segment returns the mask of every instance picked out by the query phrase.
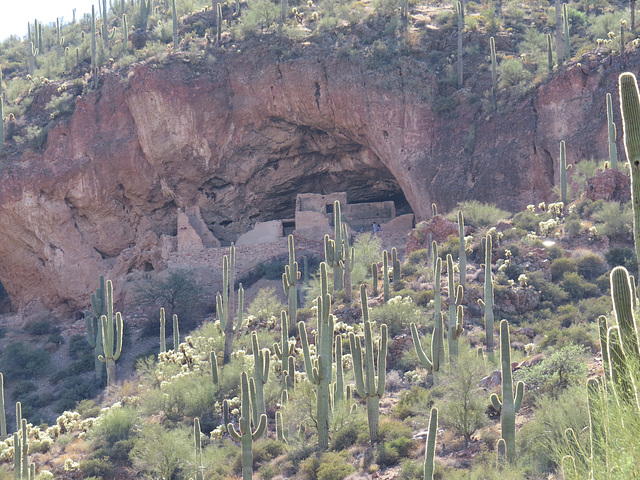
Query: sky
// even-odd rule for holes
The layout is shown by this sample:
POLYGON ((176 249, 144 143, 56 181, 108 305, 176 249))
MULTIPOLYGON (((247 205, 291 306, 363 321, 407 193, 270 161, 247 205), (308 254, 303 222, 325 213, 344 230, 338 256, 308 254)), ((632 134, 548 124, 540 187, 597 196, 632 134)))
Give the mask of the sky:
POLYGON ((91 12, 91 5, 96 4, 96 14, 98 10, 97 0, 1 0, 3 5, 0 11, 0 41, 5 39, 11 35, 17 35, 21 37, 25 37, 27 33, 27 22, 33 23, 35 19, 41 21, 45 24, 56 21, 56 17, 64 17, 64 23, 71 22, 73 17, 73 9, 76 8, 76 19, 82 18, 83 14, 91 12))

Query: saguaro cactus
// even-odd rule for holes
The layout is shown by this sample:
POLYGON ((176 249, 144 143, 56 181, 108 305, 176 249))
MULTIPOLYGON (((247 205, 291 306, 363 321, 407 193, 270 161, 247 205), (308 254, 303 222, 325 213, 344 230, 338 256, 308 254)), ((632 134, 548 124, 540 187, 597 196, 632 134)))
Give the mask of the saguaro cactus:
POLYGON ((458 215, 459 241, 459 283, 463 288, 466 284, 466 274, 467 268, 466 245, 464 227, 464 219, 462 211, 458 211, 458 215))
POLYGON ((547 34, 547 55, 548 69, 549 73, 553 73, 553 65, 554 67, 553 58, 552 39, 551 34, 547 34))
POLYGON ((640 101, 636 77, 631 73, 622 73, 619 78, 620 99, 623 125, 623 136, 627 159, 630 164, 632 204, 634 218, 633 227, 635 247, 637 258, 640 258, 640 101))
POLYGON ((377 296, 378 294, 378 264, 375 262, 371 264, 372 289, 373 296, 377 296))
POLYGON ((95 378, 100 381, 103 376, 104 367, 99 358, 103 353, 101 319, 102 316, 107 314, 106 302, 105 283, 104 275, 100 275, 99 281, 99 285, 95 292, 91 294, 91 298, 92 312, 85 312, 85 320, 88 339, 90 346, 94 348, 94 360, 95 378))
POLYGON ((221 3, 218 2, 216 5, 216 23, 217 29, 216 27, 217 41, 219 43, 221 43, 222 25, 223 27, 222 18, 222 7, 221 3))
POLYGON ((516 386, 515 396, 513 386, 510 347, 509 324, 507 320, 502 320, 500 324, 501 360, 502 394, 502 400, 500 400, 496 394, 492 394, 490 398, 494 408, 501 412, 501 433, 506 445, 506 453, 507 459, 510 463, 514 462, 516 457, 515 442, 515 414, 519 411, 524 393, 524 383, 520 380, 516 386))
POLYGON ((113 307, 113 289, 111 280, 106 280, 106 299, 107 315, 101 316, 102 330, 102 340, 104 355, 99 356, 99 361, 106 363, 107 377, 107 385, 112 385, 116 380, 115 362, 117 361, 121 353, 122 347, 123 323, 120 312, 116 312, 114 322, 113 307))
POLYGON ((4 441, 7 437, 7 432, 6 415, 5 409, 4 386, 4 380, 3 375, 4 374, 0 373, 0 435, 4 441))
POLYGON ((332 380, 332 364, 334 329, 334 318, 330 311, 331 297, 328 292, 327 273, 327 265, 323 261, 320 265, 321 276, 321 296, 317 298, 318 308, 318 326, 316 338, 316 360, 312 362, 309 350, 306 330, 304 322, 299 322, 298 326, 304 358, 307 375, 310 381, 316 385, 316 414, 318 429, 318 444, 321 449, 328 449, 329 431, 330 387, 332 380))
POLYGON ((435 261, 434 292, 434 326, 432 348, 432 361, 434 365, 434 371, 439 371, 441 365, 444 365, 445 358, 444 351, 444 328, 441 308, 441 281, 442 259, 438 256, 435 261))
POLYGON ((563 26, 564 48, 564 57, 565 61, 570 60, 570 44, 569 23, 567 9, 567 5, 563 3, 562 7, 563 19, 563 26))
POLYGON ((204 468, 202 462, 202 452, 201 431, 199 418, 194 418, 194 437, 196 460, 196 473, 195 480, 204 480, 204 468))
POLYGON ((343 234, 341 209, 339 201, 335 201, 333 209, 334 219, 334 237, 333 241, 328 235, 325 235, 324 240, 325 262, 333 269, 333 291, 336 292, 342 290, 344 286, 343 281, 343 277, 344 273, 343 264, 345 254, 342 235, 343 234))
POLYGON ((616 146, 617 133, 615 124, 613 118, 612 98, 610 93, 607 93, 606 96, 607 114, 608 130, 608 141, 609 161, 612 169, 617 169, 617 144, 616 146))
POLYGON ((383 252, 383 302, 385 303, 389 300, 390 296, 389 273, 389 255, 386 249, 383 252))
POLYGON ((258 414, 266 414, 266 408, 264 398, 264 385, 267 383, 269 375, 270 357, 270 353, 268 349, 260 349, 256 331, 254 331, 251 336, 254 361, 254 379, 256 386, 255 404, 258 414))
POLYGON ((166 352, 166 323, 165 312, 164 308, 161 308, 160 311, 160 353, 162 353, 166 352))
POLYGON ((565 142, 563 139, 560 143, 560 180, 561 196, 561 200, 566 207, 567 204, 567 171, 570 167, 567 166, 566 161, 566 151, 565 142))
MULTIPOLYGON (((230 249, 230 254, 223 257, 223 289, 222 294, 218 293, 216 297, 217 313, 225 338, 223 364, 227 364, 230 362, 235 332, 233 317, 235 270, 235 247, 232 242, 230 249)), ((239 312, 243 309, 243 305, 238 305, 239 312)))
POLYGON ((228 431, 232 439, 241 443, 242 449, 242 468, 243 480, 252 480, 253 467, 252 442, 262 436, 265 431, 268 417, 264 414, 261 415, 256 429, 252 432, 250 420, 251 416, 250 397, 247 373, 242 371, 241 378, 241 417, 239 420, 239 431, 237 431, 233 424, 229 423, 227 426, 228 431))
POLYGON ((392 267, 393 275, 393 283, 395 288, 399 288, 398 287, 400 283, 401 271, 401 264, 398 258, 397 250, 394 246, 391 250, 392 267))
POLYGON ((638 370, 640 366, 640 348, 638 342, 637 327, 632 306, 632 291, 627 270, 623 267, 615 267, 610 274, 611 286, 611 293, 615 315, 617 320, 617 327, 609 327, 608 338, 609 359, 611 367, 611 375, 614 385, 616 395, 628 402, 635 402, 636 407, 640 409, 640 404, 637 386, 640 381, 638 370))
POLYGON ((493 358, 494 344, 493 332, 494 328, 493 297, 493 283, 491 275, 491 265, 492 237, 488 234, 483 242, 485 249, 485 265, 484 300, 479 299, 478 302, 484 309, 485 322, 486 340, 486 350, 491 360, 493 358))
POLYGON ((176 2, 175 0, 171 0, 172 10, 173 35, 173 42, 174 50, 178 48, 178 19, 177 15, 176 2))
POLYGON ((458 21, 457 36, 457 66, 458 88, 463 88, 463 56, 462 39, 462 35, 464 28, 464 17, 462 4, 459 0, 455 5, 457 16, 458 21))
POLYGON ((362 310, 365 348, 364 367, 360 339, 351 331, 349 335, 350 345, 356 382, 356 390, 359 396, 366 400, 370 439, 371 443, 376 443, 378 435, 379 406, 380 398, 384 395, 385 387, 387 344, 388 339, 387 324, 381 324, 381 336, 378 343, 378 356, 377 360, 378 372, 376 376, 374 361, 374 345, 371 324, 368 318, 368 311, 366 289, 362 284, 361 289, 362 310))
POLYGON ((281 313, 281 339, 280 344, 274 343, 273 347, 277 358, 281 360, 283 383, 283 390, 287 390, 294 387, 294 363, 295 345, 289 341, 289 326, 290 324, 284 309, 281 313))
POLYGON ((351 273, 353 270, 355 263, 355 248, 350 245, 347 224, 343 222, 342 227, 343 255, 343 260, 342 264, 344 272, 345 301, 349 303, 352 299, 351 273))
POLYGON ((494 110, 498 109, 497 108, 497 100, 496 96, 497 88, 497 60, 496 55, 495 42, 494 37, 490 37, 490 52, 491 62, 492 84, 492 102, 494 110))
POLYGON ((428 428, 428 434, 426 440, 424 468, 424 480, 433 480, 435 451, 437 433, 438 419, 438 410, 434 406, 431 410, 428 428))
POLYGON ((295 259, 295 252, 294 239, 293 235, 289 235, 288 239, 289 257, 289 264, 285 266, 285 272, 282 276, 283 286, 284 292, 288 299, 289 319, 293 324, 297 324, 298 289, 297 291, 298 282, 301 277, 301 272, 299 271, 298 264, 295 259))

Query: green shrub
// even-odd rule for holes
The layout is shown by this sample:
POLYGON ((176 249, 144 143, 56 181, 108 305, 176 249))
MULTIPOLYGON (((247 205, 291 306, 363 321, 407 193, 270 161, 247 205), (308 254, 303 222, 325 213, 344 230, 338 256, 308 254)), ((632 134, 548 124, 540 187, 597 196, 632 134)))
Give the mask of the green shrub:
POLYGON ((407 263, 411 265, 417 265, 424 266, 430 261, 431 257, 428 249, 420 249, 411 252, 408 257, 407 263))
POLYGON ((465 225, 470 225, 479 228, 494 226, 502 220, 504 220, 510 217, 509 213, 496 207, 495 205, 483 203, 476 201, 468 201, 459 203, 454 210, 454 212, 461 210, 464 215, 465 225))
POLYGON ((564 275, 560 285, 562 289, 568 293, 570 299, 575 300, 583 299, 584 298, 598 296, 600 293, 600 289, 594 284, 588 282, 577 273, 575 272, 566 272, 564 275))
POLYGON ((499 81, 501 87, 506 88, 518 85, 527 81, 532 76, 523 66, 522 60, 515 58, 511 59, 508 59, 501 62, 498 68, 499 72, 499 81))
POLYGON ((29 323, 24 329, 28 334, 37 336, 54 333, 59 333, 59 328, 52 322, 56 321, 48 318, 46 319, 39 320, 29 323))
POLYGON ((386 303, 369 311, 369 316, 371 320, 379 325, 387 324, 389 337, 393 338, 403 331, 408 330, 410 322, 419 322, 423 314, 422 310, 416 305, 410 297, 403 297, 397 296, 392 298, 386 303))
POLYGON ((540 394, 551 395, 556 397, 571 384, 584 384, 588 371, 585 361, 584 347, 573 344, 568 344, 550 354, 539 363, 530 367, 523 367, 514 373, 514 378, 524 381, 528 392, 534 397, 540 394))
POLYGON ((631 227, 633 223, 633 213, 629 202, 623 205, 617 202, 606 202, 599 211, 593 213, 592 218, 594 220, 598 235, 606 235, 612 240, 616 240, 623 241, 629 238, 631 231, 631 227))
POLYGON ((277 440, 268 439, 262 442, 256 443, 253 449, 253 463, 255 469, 261 464, 268 462, 286 452, 287 445, 277 440))
POLYGON ((92 459, 84 460, 79 463, 79 469, 86 477, 103 478, 111 478, 114 466, 107 458, 92 458, 92 459))
POLYGON ((18 342, 8 345, 4 352, 0 365, 3 373, 8 377, 23 378, 40 376, 47 373, 50 368, 50 357, 48 352, 32 345, 18 342))
POLYGON ((317 480, 342 480, 352 473, 356 471, 356 469, 352 464, 348 463, 348 452, 343 452, 339 453, 335 452, 327 452, 322 455, 317 473, 317 480))
POLYGON ((638 265, 635 252, 632 248, 624 247, 613 247, 605 253, 605 257, 611 268, 618 266, 624 266, 630 272, 638 272, 638 265))
POLYGON ((259 290, 259 291, 247 309, 247 314, 253 317, 252 324, 266 324, 269 320, 274 321, 279 320, 281 310, 284 309, 284 305, 280 302, 276 293, 275 288, 271 287, 267 287, 259 290))
POLYGON ((577 272, 578 268, 574 259, 563 257, 562 258, 558 258, 552 261, 551 265, 551 269, 552 281, 559 282, 563 277, 565 273, 570 272, 577 272))
POLYGON ((576 260, 577 270, 580 275, 589 281, 593 281, 603 274, 607 272, 608 268, 604 260, 598 255, 594 253, 589 253, 580 257, 576 260))
POLYGON ((397 464, 401 459, 406 457, 415 442, 408 438, 397 438, 397 439, 379 444, 375 449, 374 460, 380 467, 388 467, 397 464))
POLYGON ((192 451, 190 438, 191 430, 184 428, 168 429, 159 424, 148 422, 141 431, 139 437, 135 439, 134 445, 130 455, 134 466, 145 472, 152 478, 170 479, 176 470, 186 466, 192 451))
POLYGON ((548 214, 539 214, 528 210, 523 211, 519 212, 513 217, 512 221, 512 225, 517 228, 524 230, 528 232, 537 232, 538 226, 540 222, 548 219, 548 214))
POLYGON ((116 442, 129 439, 135 431, 139 417, 139 414, 135 408, 127 406, 120 407, 114 406, 103 412, 97 420, 94 428, 91 433, 91 437, 95 444, 101 446, 113 446, 116 442))
POLYGON ((414 385, 408 390, 404 390, 400 392, 400 396, 397 402, 392 409, 393 414, 402 420, 408 417, 422 415, 426 415, 434 403, 430 396, 430 391, 422 387, 414 385))

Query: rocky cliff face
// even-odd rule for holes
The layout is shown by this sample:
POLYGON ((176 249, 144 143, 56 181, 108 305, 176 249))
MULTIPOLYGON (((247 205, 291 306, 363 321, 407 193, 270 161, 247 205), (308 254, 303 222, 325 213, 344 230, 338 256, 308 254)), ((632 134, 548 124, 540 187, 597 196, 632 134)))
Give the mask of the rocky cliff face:
POLYGON ((429 216, 432 201, 444 212, 461 200, 476 199, 513 210, 528 204, 551 200, 559 140, 566 139, 569 161, 607 157, 605 91, 615 92, 620 66, 591 65, 591 69, 574 66, 511 109, 489 116, 476 104, 459 106, 456 119, 444 120, 435 115, 427 99, 434 83, 412 60, 402 60, 395 71, 370 71, 358 63, 325 56, 304 46, 295 47, 294 59, 279 61, 268 46, 257 42, 251 56, 232 51, 196 68, 176 59, 164 65, 141 64, 122 74, 105 74, 101 89, 77 99, 74 115, 51 130, 44 153, 25 152, 18 158, 10 158, 0 182, 0 279, 9 293, 14 310, 47 307, 84 308, 101 272, 120 283, 132 272, 160 268, 161 236, 175 235, 177 208, 198 205, 212 232, 223 241, 231 241, 257 221, 292 217, 296 192, 348 191, 350 201, 405 199, 419 220, 429 216))

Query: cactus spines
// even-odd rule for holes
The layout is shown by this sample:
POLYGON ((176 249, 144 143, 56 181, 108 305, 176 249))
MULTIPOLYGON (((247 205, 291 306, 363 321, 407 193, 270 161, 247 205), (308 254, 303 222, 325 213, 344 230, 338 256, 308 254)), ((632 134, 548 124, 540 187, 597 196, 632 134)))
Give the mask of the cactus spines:
POLYGON ((261 415, 256 428, 252 433, 251 425, 250 398, 248 377, 245 371, 241 373, 241 417, 239 420, 239 432, 231 422, 227 426, 228 432, 233 440, 241 443, 242 449, 242 464, 243 480, 252 480, 253 467, 252 442, 262 436, 265 431, 268 417, 264 414, 261 415))
POLYGON ((99 358, 103 353, 101 319, 102 315, 107 315, 106 305, 105 284, 104 275, 100 275, 99 281, 99 285, 95 292, 91 294, 91 300, 92 312, 85 312, 85 320, 88 339, 90 346, 94 348, 94 363, 95 377, 98 381, 102 379, 104 368, 99 358))
POLYGON ((299 271, 298 264, 295 259, 295 252, 294 239, 293 235, 289 235, 288 239, 289 257, 289 261, 288 265, 285 265, 285 272, 282 276, 283 286, 284 292, 288 299, 289 316, 290 320, 293 324, 297 324, 297 313, 298 293, 297 286, 301 276, 301 272, 299 271))
POLYGON ((4 380, 3 375, 4 374, 0 373, 0 435, 4 441, 7 437, 7 432, 6 415, 5 409, 4 386, 4 380))
POLYGON ((318 309, 318 327, 316 337, 316 360, 312 362, 310 354, 306 331, 304 322, 299 322, 298 326, 307 376, 312 383, 316 385, 316 402, 318 433, 318 446, 323 450, 328 448, 329 432, 329 421, 330 391, 332 379, 332 363, 334 335, 334 316, 330 313, 331 297, 328 291, 327 268, 326 263, 322 262, 320 266, 321 289, 322 295, 317 299, 318 309))
POLYGON ((485 249, 485 261, 484 265, 485 269, 484 296, 484 300, 478 300, 478 302, 484 309, 486 340, 486 350, 490 358, 493 359, 494 343, 493 333, 494 329, 493 296, 493 283, 491 275, 491 263, 492 241, 492 237, 488 234, 483 241, 485 249))
POLYGON ((466 245, 464 227, 464 219, 462 211, 458 211, 457 219, 458 217, 459 239, 459 284, 464 287, 466 284, 467 259, 466 254, 466 245))
POLYGON ((364 356, 364 367, 360 338, 355 336, 353 332, 349 333, 349 338, 358 395, 366 400, 370 439, 372 444, 376 442, 378 437, 379 404, 385 390, 386 364, 388 333, 386 324, 381 325, 381 337, 378 342, 377 375, 375 371, 374 356, 374 345, 371 324, 368 319, 368 311, 366 289, 362 284, 361 289, 362 311, 364 330, 365 351, 364 356))
POLYGON ((111 280, 106 280, 106 300, 107 314, 101 316, 102 330, 102 341, 104 354, 98 357, 100 361, 106 363, 107 377, 107 385, 112 385, 116 380, 115 363, 120 356, 122 348, 123 322, 120 312, 116 312, 114 320, 113 309, 113 288, 111 280))
POLYGON ((521 405, 524 392, 524 384, 521 380, 517 383, 515 393, 513 388, 512 371, 510 349, 509 324, 507 320, 502 320, 500 324, 500 339, 502 390, 502 399, 501 401, 495 393, 490 396, 493 407, 501 413, 501 433, 506 445, 506 456, 509 463, 513 463, 516 457, 515 444, 515 415, 519 410, 521 405))
POLYGON ((606 96, 607 113, 608 131, 608 143, 609 161, 612 169, 617 169, 617 147, 616 143, 617 137, 617 133, 615 124, 613 118, 612 98, 610 93, 607 93, 606 96))
POLYGON ((196 473, 195 480, 204 480, 204 468, 202 464, 202 450, 201 431, 199 418, 195 417, 194 420, 194 441, 195 445, 196 465, 196 473))
POLYGON ((160 311, 160 353, 162 353, 166 352, 166 323, 165 312, 164 308, 161 308, 160 311))
POLYGON ((560 143, 560 180, 561 196, 561 200, 564 205, 567 205, 567 172, 568 168, 566 162, 566 151, 565 142, 563 139, 560 143))
POLYGON ((433 480, 436 439, 438 424, 438 411, 435 407, 431 409, 428 430, 428 434, 426 440, 424 469, 424 480, 433 480))
POLYGON ((383 300, 385 304, 388 301, 390 297, 389 274, 389 255, 386 249, 383 252, 383 300))
POLYGON ((264 398, 264 385, 267 383, 269 375, 270 357, 270 353, 268 349, 260 349, 256 331, 253 331, 251 337, 254 361, 254 379, 256 386, 255 404, 258 414, 266 414, 266 408, 264 398))
POLYGON ((633 225, 634 241, 637 258, 640 258, 640 101, 636 77, 631 73, 622 73, 619 78, 620 99, 622 118, 624 143, 631 174, 631 189, 633 214, 634 218, 633 225))

